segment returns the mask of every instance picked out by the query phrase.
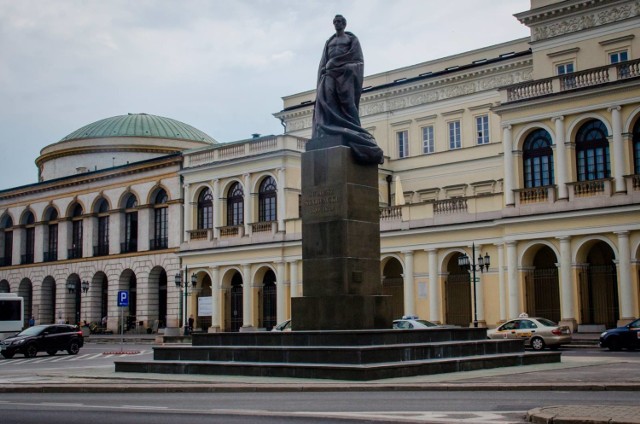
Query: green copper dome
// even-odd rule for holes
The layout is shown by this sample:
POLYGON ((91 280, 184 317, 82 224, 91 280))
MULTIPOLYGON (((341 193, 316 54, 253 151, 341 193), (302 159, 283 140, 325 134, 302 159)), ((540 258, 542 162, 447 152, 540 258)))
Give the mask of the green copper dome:
POLYGON ((59 141, 115 137, 143 137, 173 139, 203 142, 217 144, 215 140, 205 133, 191 126, 173 119, 142 113, 135 114, 131 113, 127 115, 116 116, 100 120, 85 126, 73 132, 59 141))

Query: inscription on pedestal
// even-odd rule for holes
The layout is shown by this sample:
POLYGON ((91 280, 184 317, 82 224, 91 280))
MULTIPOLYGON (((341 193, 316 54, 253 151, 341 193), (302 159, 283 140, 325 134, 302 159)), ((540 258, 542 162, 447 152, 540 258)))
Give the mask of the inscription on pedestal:
POLYGON ((303 193, 303 198, 302 202, 303 208, 304 217, 314 218, 321 217, 337 213, 338 202, 339 200, 335 189, 328 188, 326 189, 314 190, 308 193, 303 193))

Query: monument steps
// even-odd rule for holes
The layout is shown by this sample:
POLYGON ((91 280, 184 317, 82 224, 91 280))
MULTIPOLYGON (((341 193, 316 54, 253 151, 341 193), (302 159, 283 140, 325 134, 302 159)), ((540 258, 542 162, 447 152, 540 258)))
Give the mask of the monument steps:
POLYGON ((522 352, 521 341, 515 340, 504 341, 496 340, 483 340, 479 341, 469 341, 462 343, 458 341, 426 343, 399 344, 376 346, 218 346, 214 347, 204 346, 194 346, 190 348, 178 347, 158 347, 154 349, 154 360, 241 362, 316 363, 324 363, 329 356, 334 363, 349 364, 368 364, 384 362, 449 358, 493 354, 516 353, 522 352))
POLYGON ((444 373, 552 362, 560 362, 560 352, 525 352, 522 340, 490 340, 486 338, 486 330, 479 328, 433 328, 422 330, 308 331, 283 333, 279 332, 253 332, 194 334, 192 346, 159 346, 154 348, 154 360, 147 362, 133 362, 119 361, 115 364, 117 372, 261 376, 330 379, 362 381, 417 375, 444 373))
POLYGON ((225 375, 327 379, 351 381, 366 381, 392 378, 478 370, 485 369, 556 362, 560 362, 560 352, 521 352, 505 354, 479 355, 455 358, 445 358, 364 364, 302 363, 205 361, 156 361, 143 363, 137 362, 116 362, 116 372, 156 373, 169 374, 225 375))

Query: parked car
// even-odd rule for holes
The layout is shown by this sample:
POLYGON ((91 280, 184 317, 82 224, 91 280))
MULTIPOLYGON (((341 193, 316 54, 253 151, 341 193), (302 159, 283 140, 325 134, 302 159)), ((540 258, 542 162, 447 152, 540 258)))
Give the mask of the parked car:
POLYGON ((607 330, 600 335, 600 346, 604 348, 608 348, 609 350, 614 351, 624 348, 631 349, 629 350, 640 348, 640 319, 636 319, 636 320, 624 326, 613 329, 607 330))
POLYGON ((54 355, 59 351, 65 350, 72 355, 76 355, 81 347, 83 347, 84 341, 82 330, 76 326, 63 324, 52 324, 50 325, 39 325, 28 328, 19 333, 0 342, 0 353, 6 358, 10 359, 17 353, 23 354, 26 357, 35 357, 37 353, 42 351, 46 352, 50 355, 54 355))
POLYGON ((289 319, 273 327, 271 331, 291 331, 291 320, 289 319))
POLYGON ((402 319, 397 319, 393 321, 392 328, 395 329, 422 329, 436 327, 440 327, 439 325, 427 320, 420 319, 416 316, 403 316, 402 319))
POLYGON ((525 314, 521 314, 519 318, 508 321, 496 328, 487 330, 487 334, 490 339, 524 339, 525 346, 529 346, 535 350, 541 350, 548 346, 550 349, 556 349, 562 345, 570 343, 572 339, 570 327, 564 326, 560 326, 556 323, 545 318, 537 317, 529 317, 525 314))

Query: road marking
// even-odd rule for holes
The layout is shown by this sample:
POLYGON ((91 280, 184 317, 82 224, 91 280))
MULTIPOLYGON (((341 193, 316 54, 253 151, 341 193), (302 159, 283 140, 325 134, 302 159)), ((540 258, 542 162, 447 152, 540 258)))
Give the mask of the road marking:
POLYGON ((43 403, 38 403, 35 405, 51 406, 70 407, 82 407, 85 405, 81 403, 65 403, 45 402, 41 402, 43 403))
POLYGON ((120 408, 134 409, 155 410, 164 410, 169 409, 169 407, 163 406, 157 406, 137 405, 121 405, 120 408))
POLYGON ((48 361, 52 359, 54 357, 49 356, 38 360, 33 361, 30 363, 40 363, 48 361))
POLYGON ((90 356, 90 354, 86 354, 82 355, 78 355, 68 360, 71 361, 75 361, 81 359, 87 359, 88 356, 90 356))

